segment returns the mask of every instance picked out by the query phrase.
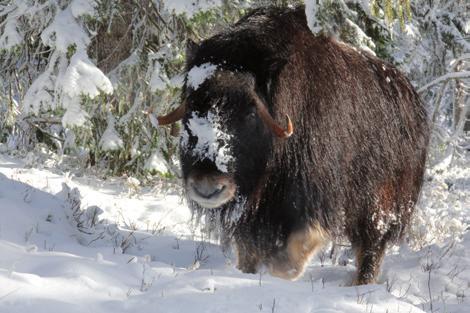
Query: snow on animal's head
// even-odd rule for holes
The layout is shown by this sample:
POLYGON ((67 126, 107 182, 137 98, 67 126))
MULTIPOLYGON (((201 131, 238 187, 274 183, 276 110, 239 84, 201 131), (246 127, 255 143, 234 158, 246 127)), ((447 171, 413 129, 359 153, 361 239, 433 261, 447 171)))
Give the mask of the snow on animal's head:
POLYGON ((227 173, 229 164, 234 159, 230 147, 230 141, 233 136, 225 129, 219 113, 216 107, 201 115, 193 111, 188 118, 181 136, 181 149, 185 150, 199 160, 209 160, 214 163, 218 171, 223 173, 227 173), (190 145, 190 137, 194 138, 190 145))
POLYGON ((264 170, 268 153, 270 148, 272 135, 263 123, 257 113, 255 101, 253 97, 254 81, 250 74, 214 69, 204 80, 197 76, 197 85, 188 74, 185 94, 186 108, 180 142, 180 156, 183 175, 187 196, 201 207, 208 208, 218 208, 231 201, 247 195, 253 191, 264 170))

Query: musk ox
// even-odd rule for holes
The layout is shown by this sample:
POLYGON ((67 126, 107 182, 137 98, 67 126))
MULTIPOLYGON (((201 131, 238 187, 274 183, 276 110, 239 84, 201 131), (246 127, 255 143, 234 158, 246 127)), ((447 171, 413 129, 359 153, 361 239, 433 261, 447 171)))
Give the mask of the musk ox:
POLYGON ((217 217, 225 236, 233 242, 238 260, 238 267, 242 272, 254 273, 265 265, 272 275, 294 280, 302 274, 311 256, 327 241, 343 236, 349 239, 356 254, 357 268, 356 285, 375 282, 387 244, 397 242, 405 232, 421 187, 429 132, 425 108, 407 78, 393 66, 368 53, 323 35, 313 35, 307 25, 304 9, 299 7, 292 9, 266 8, 254 10, 230 28, 188 49, 187 74, 181 105, 170 114, 157 118, 161 126, 182 119, 182 132, 180 142, 180 158, 187 200, 193 210, 217 217))

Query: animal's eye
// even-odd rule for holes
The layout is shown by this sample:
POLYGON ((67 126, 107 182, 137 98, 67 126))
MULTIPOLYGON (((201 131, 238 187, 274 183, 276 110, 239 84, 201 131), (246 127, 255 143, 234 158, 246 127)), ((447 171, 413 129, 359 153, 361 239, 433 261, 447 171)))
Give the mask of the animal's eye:
POLYGON ((245 117, 245 119, 251 121, 255 119, 256 117, 256 113, 255 111, 251 111, 247 113, 245 117))

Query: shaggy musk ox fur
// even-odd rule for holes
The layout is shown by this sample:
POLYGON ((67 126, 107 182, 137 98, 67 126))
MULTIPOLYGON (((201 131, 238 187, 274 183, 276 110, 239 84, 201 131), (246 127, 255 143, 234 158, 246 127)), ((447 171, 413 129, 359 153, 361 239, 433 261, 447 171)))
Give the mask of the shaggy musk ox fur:
POLYGON ((397 242, 407 228, 420 190, 424 168, 429 131, 425 109, 409 81, 393 66, 367 53, 322 35, 314 36, 307 26, 304 8, 292 9, 267 8, 254 10, 229 29, 192 47, 188 52, 187 70, 216 67, 199 86, 187 80, 181 106, 169 115, 158 118, 162 124, 168 124, 182 117, 181 157, 182 171, 189 205, 197 212, 216 216, 224 234, 233 242, 237 252, 239 269, 253 274, 264 264, 273 275, 289 279, 299 278, 313 253, 329 240, 345 235, 351 242, 357 257, 357 275, 354 284, 367 284, 376 279, 387 244, 397 242))

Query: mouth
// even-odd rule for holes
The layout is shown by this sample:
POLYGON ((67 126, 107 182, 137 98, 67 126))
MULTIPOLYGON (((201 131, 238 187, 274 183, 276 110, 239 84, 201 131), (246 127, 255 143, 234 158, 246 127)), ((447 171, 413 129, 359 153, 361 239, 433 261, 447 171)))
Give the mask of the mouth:
POLYGON ((217 186, 215 190, 211 193, 207 195, 204 194, 199 191, 196 186, 192 185, 191 188, 198 197, 204 199, 210 199, 218 197, 219 195, 220 194, 224 192, 225 189, 226 191, 226 187, 225 185, 221 186, 217 186))
POLYGON ((236 190, 236 186, 231 177, 225 174, 211 174, 209 175, 190 175, 187 180, 186 185, 187 196, 204 208, 215 208, 219 207, 233 199, 236 190))

